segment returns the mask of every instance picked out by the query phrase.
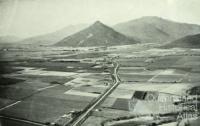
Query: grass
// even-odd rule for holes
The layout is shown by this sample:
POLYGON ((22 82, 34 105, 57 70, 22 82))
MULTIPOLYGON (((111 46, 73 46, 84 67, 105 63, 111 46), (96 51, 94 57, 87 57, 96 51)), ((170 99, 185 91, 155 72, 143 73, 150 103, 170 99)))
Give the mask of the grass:
POLYGON ((8 74, 16 72, 21 70, 23 69, 18 69, 11 66, 13 65, 9 62, 4 61, 0 61, 0 75, 4 74, 8 74))
POLYGON ((55 120, 66 113, 73 110, 80 110, 87 106, 88 104, 89 103, 84 101, 66 100, 56 98, 48 97, 38 97, 34 96, 26 100, 21 102, 14 106, 4 110, 0 112, 1 115, 11 115, 14 117, 31 120, 34 121, 39 122, 43 122, 43 123, 47 122, 51 122, 55 120))
POLYGON ((103 88, 101 87, 97 87, 93 86, 95 87, 89 87, 81 86, 73 89, 76 90, 83 92, 86 92, 95 93, 95 92, 99 94, 103 93, 105 89, 103 86, 103 88))
POLYGON ((0 86, 7 86, 15 84, 21 82, 26 81, 22 79, 10 78, 0 76, 0 86))
POLYGON ((54 84, 64 84, 74 79, 70 77, 56 76, 47 76, 33 75, 23 75, 21 76, 25 79, 37 80, 45 83, 54 84))
POLYGON ((80 59, 91 58, 102 57, 107 55, 109 53, 103 52, 96 52, 92 53, 83 53, 75 55, 65 57, 65 58, 74 59, 80 59))
MULTIPOLYGON (((71 80, 71 78, 52 76, 42 76, 22 75, 21 77, 26 79, 27 82, 15 84, 15 82, 21 82, 11 78, 1 78, 1 82, 5 83, 6 87, 0 86, 0 105, 4 106, 13 101, 22 99, 24 97, 31 96, 20 103, 10 108, 0 112, 0 114, 11 115, 21 118, 29 119, 34 121, 47 122, 51 122, 63 114, 72 110, 78 110, 82 109, 94 99, 90 97, 64 94, 64 93, 73 88, 70 86, 64 86, 63 84, 71 80), (32 96, 30 95, 39 88, 43 88, 53 85, 59 85, 53 88, 47 89, 32 96)), ((140 52, 134 53, 135 50, 132 49, 128 51, 123 49, 118 52, 110 52, 117 55, 124 53, 124 56, 130 56, 129 58, 124 58, 123 55, 117 59, 121 67, 134 67, 132 68, 119 69, 120 77, 122 81, 130 82, 130 86, 126 86, 122 91, 115 90, 116 93, 112 93, 116 96, 124 96, 130 94, 132 95, 130 90, 142 89, 147 90, 163 88, 160 86, 152 85, 152 82, 147 82, 155 74, 150 71, 152 75, 149 75, 144 72, 143 68, 151 70, 160 70, 172 68, 181 72, 184 74, 188 72, 196 72, 194 73, 189 73, 187 80, 188 83, 199 82, 199 71, 195 69, 199 66, 199 61, 200 57, 197 55, 195 56, 173 55, 174 51, 169 54, 172 56, 160 56, 159 52, 154 57, 150 57, 151 54, 147 55, 145 51, 144 55, 140 52), (137 57, 137 55, 142 56, 137 58, 132 58, 131 56, 137 57), (136 74, 127 74, 132 72, 136 74), (145 81, 145 85, 141 83, 145 81), (142 72, 142 74, 137 74, 142 72)), ((107 55, 107 52, 84 53, 67 56, 64 54, 73 54, 73 52, 55 52, 47 49, 49 52, 44 51, 44 56, 41 50, 26 50, 23 58, 19 49, 18 53, 19 57, 15 57, 15 52, 11 52, 14 60, 13 62, 0 62, 1 74, 8 74, 16 72, 20 70, 12 67, 13 66, 20 66, 42 68, 48 71, 54 71, 75 72, 79 71, 79 73, 95 73, 84 77, 88 79, 99 79, 98 83, 94 83, 94 86, 77 87, 75 90, 88 92, 99 93, 104 89, 95 88, 95 84, 100 84, 111 79, 110 75, 105 75, 99 74, 105 70, 102 68, 95 68, 95 63, 89 63, 61 61, 50 61, 61 58, 66 59, 98 58, 107 55), (51 58, 46 61, 45 57, 51 58)), ((101 122, 106 118, 115 118, 123 116, 127 116, 131 113, 128 110, 127 100, 120 97, 119 99, 114 98, 106 99, 105 103, 99 107, 103 111, 94 111, 92 115, 83 125, 95 125, 99 126, 101 122)), ((159 76, 154 80, 159 82, 159 84, 164 84, 163 82, 176 80, 180 78, 172 75, 166 76, 159 76)), ((89 81, 80 81, 85 84, 89 84, 89 81)), ((134 123, 127 123, 126 126, 136 124, 134 123)), ((175 85, 169 90, 176 89, 176 85, 175 85)), ((177 85, 177 89, 182 87, 181 85, 177 85)), ((193 93, 196 89, 191 89, 193 93)), ((163 55, 165 52, 160 51, 163 55)), ((122 83, 119 87, 123 87, 122 83)), ((11 59, 8 56, 7 60, 11 59)))
MULTIPOLYGON (((43 123, 48 122, 52 122, 61 116, 73 110, 81 110, 85 108, 90 102, 93 99, 87 97, 68 95, 63 93, 72 88, 69 86, 65 87, 67 86, 58 85, 58 86, 51 88, 45 90, 41 92, 39 92, 25 99, 21 102, 15 105, 0 112, 0 115, 10 116, 11 115, 14 117, 30 120, 43 123)), ((23 92, 22 92, 25 97, 27 95, 23 92)))
POLYGON ((180 75, 159 75, 153 79, 152 82, 165 82, 178 83, 182 82, 182 78, 184 78, 184 76, 180 75))
POLYGON ((84 126, 100 126, 101 122, 105 120, 107 118, 101 117, 91 116, 81 125, 84 126))
POLYGON ((153 75, 140 75, 134 74, 136 75, 128 74, 119 74, 120 78, 122 81, 133 82, 143 82, 147 81, 153 77, 153 75))
POLYGON ((127 67, 127 69, 121 69, 120 67, 119 72, 120 73, 138 73, 146 71, 142 68, 134 69, 130 68, 132 67, 127 67))
POLYGON ((147 67, 148 69, 157 68, 168 68, 173 67, 173 65, 182 57, 180 56, 166 56, 164 57, 157 57, 154 61, 154 62, 149 64, 147 67))
POLYGON ((124 110, 128 111, 129 109, 129 103, 128 99, 117 98, 115 102, 112 107, 114 109, 124 110))
POLYGON ((27 62, 22 62, 17 66, 29 67, 44 68, 44 70, 50 71, 54 71, 71 72, 75 72, 81 70, 85 70, 83 71, 91 73, 95 73, 100 72, 98 73, 105 71, 101 68, 94 68, 95 64, 93 63, 88 63, 72 62, 66 62, 50 61, 40 61, 42 62, 36 61, 25 61, 27 62))
POLYGON ((2 98, 0 98, 0 108, 2 108, 14 102, 16 101, 14 100, 2 98))
POLYGON ((71 89, 73 88, 70 86, 66 86, 58 85, 58 86, 51 88, 48 89, 39 93, 35 94, 35 96, 40 97, 49 97, 57 99, 62 99, 67 101, 67 100, 71 101, 75 100, 73 101, 78 101, 83 102, 81 101, 89 102, 94 98, 88 97, 75 95, 71 95, 63 94, 66 92, 71 89))
POLYGON ((26 88, 12 87, 0 87, 0 98, 2 98, 14 100, 19 100, 31 95, 36 91, 33 89, 26 88))
POLYGON ((37 126, 33 124, 29 124, 24 122, 16 121, 5 118, 0 118, 1 122, 1 125, 4 126, 37 126))

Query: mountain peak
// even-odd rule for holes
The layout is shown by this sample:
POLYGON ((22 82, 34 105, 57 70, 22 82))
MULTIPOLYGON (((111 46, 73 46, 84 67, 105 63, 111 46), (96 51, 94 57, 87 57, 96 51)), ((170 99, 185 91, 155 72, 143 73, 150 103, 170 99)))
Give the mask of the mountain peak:
POLYGON ((102 22, 98 21, 97 21, 91 26, 105 26, 102 22))
POLYGON ((115 25, 114 28, 117 31, 121 33, 131 37, 136 38, 142 42, 146 43, 163 43, 176 40, 176 39, 181 38, 187 35, 195 34, 200 33, 200 26, 191 24, 183 23, 181 23, 174 21, 169 20, 162 17, 152 16, 145 16, 143 17, 125 22, 115 25))
POLYGON ((110 28, 101 22, 99 21, 97 21, 93 23, 89 28, 94 30, 98 30, 102 31, 104 29, 110 29, 110 28))
POLYGON ((144 16, 142 17, 137 19, 131 20, 133 21, 146 22, 157 22, 168 21, 172 22, 172 21, 165 19, 161 17, 155 16, 144 16))
POLYGON ((139 42, 134 40, 134 39, 127 37, 126 36, 115 31, 111 28, 108 26, 107 26, 99 21, 97 21, 89 27, 84 29, 83 30, 72 35, 67 37, 60 41, 56 44, 54 45, 61 46, 67 46, 76 47, 97 46, 108 46, 121 45, 125 45, 138 43, 139 42))
POLYGON ((161 17, 155 16, 145 16, 141 17, 141 19, 163 19, 161 17))
POLYGON ((102 21, 97 20, 97 22, 96 20, 94 24, 104 24, 100 22, 102 21))

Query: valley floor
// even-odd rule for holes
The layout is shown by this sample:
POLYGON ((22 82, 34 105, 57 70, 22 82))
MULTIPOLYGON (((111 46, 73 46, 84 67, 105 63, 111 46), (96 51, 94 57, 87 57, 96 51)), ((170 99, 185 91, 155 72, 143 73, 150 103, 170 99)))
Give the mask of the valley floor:
POLYGON ((159 49, 153 44, 137 44, 133 45, 106 47, 74 48, 54 47, 10 47, 6 51, 2 49, 1 52, 3 55, 0 60, 1 71, 0 100, 0 124, 4 125, 27 126, 50 125, 64 125, 74 120, 82 113, 102 94, 114 83, 113 75, 114 71, 113 61, 119 64, 118 76, 120 79, 120 83, 105 100, 94 109, 81 125, 86 126, 112 126, 145 125, 175 126, 178 124, 182 126, 185 121, 195 126, 199 124, 198 113, 199 108, 200 70, 200 49, 194 49, 175 48, 171 49, 159 49), (179 114, 185 115, 185 113, 194 115, 194 117, 177 119, 179 114))

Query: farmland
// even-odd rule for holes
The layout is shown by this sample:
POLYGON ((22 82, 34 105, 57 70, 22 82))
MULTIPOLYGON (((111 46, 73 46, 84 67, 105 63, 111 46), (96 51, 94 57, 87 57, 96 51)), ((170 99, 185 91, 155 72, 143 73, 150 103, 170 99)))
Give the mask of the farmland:
MULTIPOLYGON (((132 119, 131 116, 136 116, 140 117, 141 115, 150 114, 158 114, 175 113, 181 109, 180 106, 174 105, 174 102, 182 97, 184 97, 188 91, 194 87, 199 87, 199 80, 197 76, 199 76, 198 67, 200 66, 199 61, 199 55, 197 50, 179 49, 150 49, 146 51, 140 50, 133 51, 120 49, 116 47, 115 54, 114 56, 119 56, 115 60, 120 64, 119 75, 121 82, 117 88, 105 101, 98 109, 101 111, 96 111, 91 115, 101 119, 105 120, 101 122, 110 122, 109 126, 111 125, 114 126, 114 121, 112 125, 112 120, 121 120, 128 118, 132 119), (134 97, 138 91, 143 92, 147 94, 145 99, 139 99, 134 97), (153 99, 153 101, 148 101, 146 98, 148 98, 148 92, 153 93, 156 99, 153 99), (173 97, 175 99, 170 99, 173 97)), ((130 122, 128 124, 124 123, 124 125, 138 125, 137 121, 130 122)), ((90 123, 92 119, 95 123, 95 117, 89 119, 88 125, 92 125, 90 123)), ((145 124, 148 122, 142 121, 138 123, 141 124, 145 124)), ((111 54, 114 52, 110 52, 110 56, 111 54)), ((116 126, 118 122, 115 122, 116 126)), ((168 125, 167 121, 165 124, 168 125)), ((102 123, 97 125, 100 126, 102 123)), ((119 123, 120 126, 123 125, 119 123)), ((173 114, 170 116, 173 117, 173 114)), ((103 123, 106 126, 108 125, 103 123)))
MULTIPOLYGON (((107 125, 107 121, 114 125, 123 122, 125 118, 133 121, 136 115, 140 120, 140 116, 155 114, 163 114, 176 113, 181 108, 173 103, 179 102, 181 97, 184 97, 187 93, 198 89, 199 83, 200 50, 190 50, 181 48, 179 49, 158 49, 155 45, 147 44, 138 44, 140 45, 121 46, 93 49, 95 48, 80 48, 40 47, 36 48, 22 47, 11 47, 1 59, 1 66, 2 68, 1 75, 0 96, 0 115, 6 117, 10 117, 22 120, 27 120, 41 124, 56 124, 63 125, 77 116, 76 113, 83 112, 100 96, 111 87, 114 82, 112 75, 114 66, 111 63, 113 60, 119 64, 118 75, 120 79, 120 83, 104 101, 97 108, 93 110, 90 116, 83 122, 82 126, 99 126, 102 124, 107 125), (168 108, 164 110, 163 106, 171 106, 171 109, 168 108), (149 96, 154 96, 152 101, 147 101, 153 97, 149 96), (176 99, 169 99, 172 97, 176 99)), ((4 123, 8 124, 23 125, 27 126, 34 125, 30 123, 18 122, 4 118, 4 123)), ((139 123, 129 121, 130 125, 139 123)), ((147 124, 144 120, 138 124, 147 124)))
MULTIPOLYGON (((49 47, 41 48, 42 47, 35 48, 31 48, 24 46, 26 47, 10 47, 9 51, 5 53, 5 54, 1 59, 2 68, 1 73, 1 79, 0 94, 0 115, 4 117, 10 117, 22 120, 21 124, 19 122, 14 125, 20 125, 24 123, 23 120, 28 120, 39 123, 43 124, 50 123, 57 123, 62 125, 72 117, 66 118, 64 122, 60 123, 63 115, 66 115, 73 111, 77 112, 81 111, 85 108, 99 95, 107 88, 105 78, 107 78, 107 81, 111 81, 109 73, 104 72, 103 66, 103 62, 105 54, 96 52, 90 52, 84 49, 71 49, 61 48, 53 49, 49 47), (100 59, 93 59, 98 56, 100 59), (91 96, 95 95, 95 97, 91 96)), ((5 119, 5 125, 9 124, 13 124, 13 120, 8 120, 4 118, 1 119, 4 120, 5 119)), ((26 125, 34 125, 29 123, 26 125)))

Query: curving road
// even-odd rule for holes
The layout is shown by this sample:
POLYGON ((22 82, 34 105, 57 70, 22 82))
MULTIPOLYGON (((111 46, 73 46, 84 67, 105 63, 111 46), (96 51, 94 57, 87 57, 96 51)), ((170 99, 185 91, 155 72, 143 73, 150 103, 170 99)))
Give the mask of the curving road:
POLYGON ((104 93, 100 95, 94 103, 85 111, 81 114, 80 115, 76 120, 74 120, 72 124, 69 125, 72 126, 80 126, 86 119, 96 107, 106 99, 109 94, 111 94, 120 83, 120 78, 119 80, 118 74, 119 64, 117 62, 113 62, 114 67, 114 71, 112 75, 114 78, 114 84, 107 89, 104 93))

